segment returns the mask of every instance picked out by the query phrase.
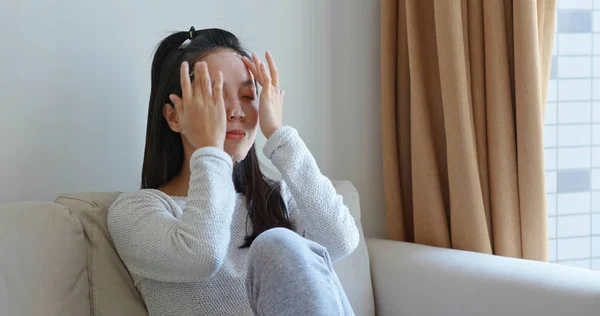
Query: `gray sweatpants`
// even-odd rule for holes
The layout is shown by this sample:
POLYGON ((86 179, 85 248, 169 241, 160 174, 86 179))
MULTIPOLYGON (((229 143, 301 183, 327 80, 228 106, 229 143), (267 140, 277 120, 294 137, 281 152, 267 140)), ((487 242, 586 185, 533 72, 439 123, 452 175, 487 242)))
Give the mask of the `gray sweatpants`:
POLYGON ((254 241, 249 249, 247 278, 246 287, 249 301, 255 315, 264 316, 276 315, 280 316, 291 315, 323 316, 354 315, 343 289, 333 268, 329 255, 324 247, 299 235, 291 230, 280 228, 273 228, 262 233, 254 241))

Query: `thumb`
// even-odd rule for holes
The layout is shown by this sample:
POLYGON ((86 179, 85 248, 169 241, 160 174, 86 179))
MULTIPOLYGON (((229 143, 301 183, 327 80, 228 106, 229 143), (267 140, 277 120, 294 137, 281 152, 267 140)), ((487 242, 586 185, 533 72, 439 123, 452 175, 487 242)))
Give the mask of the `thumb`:
POLYGON ((183 103, 181 98, 175 94, 171 94, 169 95, 169 99, 174 105, 175 109, 179 112, 183 112, 183 103))
POLYGON ((172 102, 176 111, 176 115, 179 119, 180 118, 183 116, 184 109, 183 108, 183 102, 181 98, 175 94, 170 94, 169 97, 170 101, 172 102))

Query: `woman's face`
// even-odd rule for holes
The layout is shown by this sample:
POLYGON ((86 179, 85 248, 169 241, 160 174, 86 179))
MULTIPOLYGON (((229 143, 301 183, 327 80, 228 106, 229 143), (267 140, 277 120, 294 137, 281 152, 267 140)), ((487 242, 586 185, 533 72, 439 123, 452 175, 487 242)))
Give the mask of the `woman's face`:
POLYGON ((223 91, 224 101, 226 109, 227 121, 227 131, 224 149, 232 158, 234 162, 240 161, 244 159, 255 140, 258 123, 258 97, 253 78, 251 74, 242 61, 240 55, 230 50, 219 50, 210 54, 202 60, 207 63, 210 76, 213 81, 217 78, 218 71, 222 71, 224 80, 223 91))

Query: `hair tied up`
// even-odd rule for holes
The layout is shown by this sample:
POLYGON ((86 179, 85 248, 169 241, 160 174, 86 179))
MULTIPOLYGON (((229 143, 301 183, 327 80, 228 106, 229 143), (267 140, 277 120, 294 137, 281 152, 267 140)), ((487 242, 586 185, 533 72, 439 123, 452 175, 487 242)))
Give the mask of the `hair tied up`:
POLYGON ((196 34, 196 31, 193 25, 190 29, 188 32, 188 37, 179 47, 179 49, 184 49, 189 45, 196 34))

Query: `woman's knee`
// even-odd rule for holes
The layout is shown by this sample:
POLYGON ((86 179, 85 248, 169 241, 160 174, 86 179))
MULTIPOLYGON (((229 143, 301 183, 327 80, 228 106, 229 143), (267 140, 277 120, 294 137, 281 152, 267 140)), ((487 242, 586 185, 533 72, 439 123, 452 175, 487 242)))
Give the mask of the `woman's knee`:
POLYGON ((258 235, 250 247, 250 251, 259 251, 261 252, 278 249, 279 250, 287 250, 290 248, 294 248, 293 245, 299 243, 302 237, 293 231, 285 228, 277 227, 265 231, 258 235))
POLYGON ((253 242, 249 250, 249 258, 260 258, 264 260, 268 258, 283 258, 287 259, 304 257, 314 250, 315 247, 320 247, 319 245, 304 238, 293 231, 285 228, 272 228, 260 234, 253 242))

